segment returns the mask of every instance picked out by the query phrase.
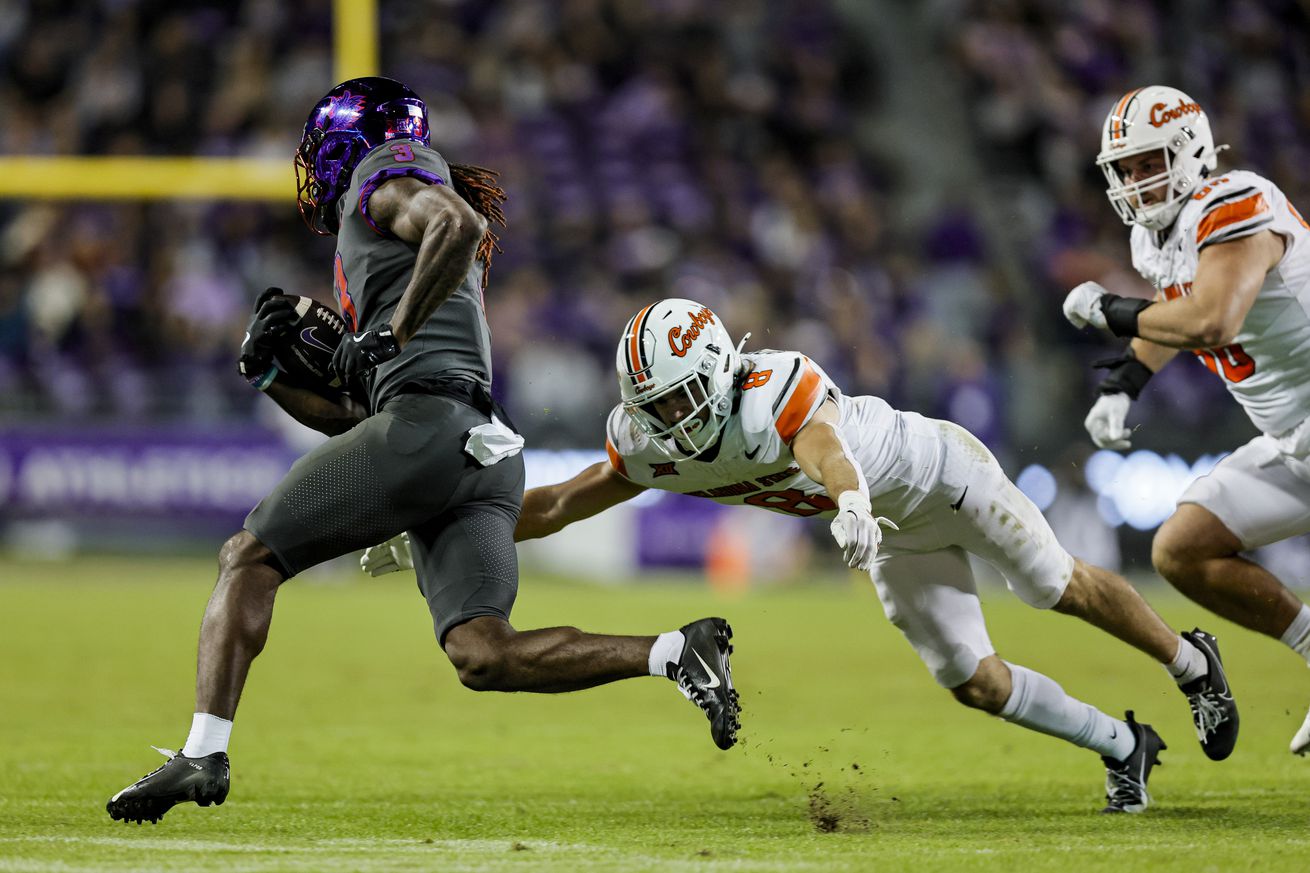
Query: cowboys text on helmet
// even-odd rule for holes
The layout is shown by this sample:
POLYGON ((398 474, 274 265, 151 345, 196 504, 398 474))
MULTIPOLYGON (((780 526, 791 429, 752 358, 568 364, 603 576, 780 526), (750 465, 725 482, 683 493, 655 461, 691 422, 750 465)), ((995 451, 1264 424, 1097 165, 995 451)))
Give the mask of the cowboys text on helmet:
POLYGON ((1202 109, 1197 103, 1190 101, 1185 98, 1180 98, 1177 105, 1171 108, 1167 107, 1165 103, 1156 103, 1151 107, 1147 121, 1154 127, 1158 128, 1171 121, 1179 119, 1186 115, 1202 113, 1202 109))
POLYGON ((669 344, 673 354, 679 357, 684 357, 700 335, 702 328, 709 324, 714 324, 714 314, 707 307, 703 307, 697 312, 689 313, 690 325, 684 333, 681 325, 670 328, 668 335, 669 344))

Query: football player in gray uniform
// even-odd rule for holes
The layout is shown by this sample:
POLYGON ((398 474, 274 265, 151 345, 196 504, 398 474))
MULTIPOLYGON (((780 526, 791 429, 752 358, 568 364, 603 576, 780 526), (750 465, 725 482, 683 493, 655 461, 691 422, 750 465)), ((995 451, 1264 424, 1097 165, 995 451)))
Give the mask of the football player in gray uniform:
POLYGON ((229 786, 228 739, 248 669, 267 639, 276 592, 285 580, 316 564, 407 532, 436 635, 464 685, 475 690, 564 692, 643 675, 666 676, 709 717, 713 742, 724 750, 735 743, 739 709, 729 666, 731 629, 722 618, 705 618, 657 636, 601 636, 566 627, 518 631, 508 621, 519 583, 513 537, 523 495, 522 441, 491 396, 490 338, 481 297, 496 239, 487 220, 503 223, 502 194, 489 170, 450 164, 429 146, 427 107, 411 89, 388 78, 347 80, 320 100, 309 117, 296 157, 301 212, 313 231, 337 236, 333 286, 347 331, 333 357, 333 368, 360 403, 324 396, 280 377, 272 353, 295 319, 286 312, 294 300, 271 289, 260 297, 238 361, 241 374, 298 420, 332 437, 300 459, 219 551, 219 578, 204 615, 199 643, 195 715, 186 744, 161 767, 114 795, 106 808, 116 821, 156 821, 176 803, 222 804, 229 786))

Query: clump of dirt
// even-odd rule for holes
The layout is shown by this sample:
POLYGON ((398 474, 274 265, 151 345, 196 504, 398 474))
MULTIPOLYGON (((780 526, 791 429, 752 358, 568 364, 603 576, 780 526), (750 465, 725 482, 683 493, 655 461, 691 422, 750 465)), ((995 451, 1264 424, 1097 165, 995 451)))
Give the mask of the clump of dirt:
POLYGON ((815 830, 820 833, 853 832, 867 832, 871 825, 868 815, 863 811, 860 797, 854 786, 833 790, 826 788, 824 782, 819 782, 810 788, 808 794, 808 818, 815 830))
MULTIPOLYGON (((870 786, 868 778, 872 772, 867 766, 844 756, 852 750, 838 747, 850 745, 845 742, 817 746, 807 758, 798 762, 772 749, 773 743, 768 737, 756 741, 746 753, 760 755, 772 766, 786 772, 803 786, 807 797, 807 818, 817 833, 847 833, 866 832, 875 827, 871 815, 877 804, 869 792, 879 792, 878 787, 870 786)), ((853 728, 842 728, 840 733, 853 733, 853 728)))

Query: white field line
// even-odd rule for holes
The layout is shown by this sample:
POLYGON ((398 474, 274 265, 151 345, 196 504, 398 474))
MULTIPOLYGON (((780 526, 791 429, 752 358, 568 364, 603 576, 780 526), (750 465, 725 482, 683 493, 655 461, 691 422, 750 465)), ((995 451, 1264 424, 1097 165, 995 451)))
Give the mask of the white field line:
POLYGON ((565 861, 570 871, 650 870, 659 873, 707 873, 721 871, 758 871, 764 873, 837 870, 858 859, 834 858, 823 860, 726 858, 713 856, 684 858, 626 852, 622 847, 529 840, 511 840, 327 839, 295 844, 178 839, 33 835, 0 839, 0 844, 54 844, 165 852, 164 858, 117 858, 103 861, 71 862, 0 857, 0 873, 97 873, 101 871, 157 871, 221 869, 225 873, 262 873, 275 870, 342 871, 396 870, 398 862, 411 871, 431 869, 449 873, 498 869, 533 869, 543 862, 554 866, 565 861), (237 853, 246 857, 214 856, 205 863, 204 852, 237 853), (527 848, 517 852, 512 847, 517 841, 527 848))
MULTIPOLYGON (((393 851, 432 852, 442 850, 461 852, 502 853, 510 851, 515 840, 399 839, 334 838, 293 842, 261 843, 248 841, 226 842, 213 840, 117 837, 30 835, 0 838, 0 843, 59 843, 166 851, 193 852, 275 853, 284 855, 292 853, 339 853, 372 852, 381 849, 393 851)), ((583 844, 567 844, 533 840, 521 840, 532 851, 558 852, 569 851, 587 852, 608 851, 606 847, 583 844)))

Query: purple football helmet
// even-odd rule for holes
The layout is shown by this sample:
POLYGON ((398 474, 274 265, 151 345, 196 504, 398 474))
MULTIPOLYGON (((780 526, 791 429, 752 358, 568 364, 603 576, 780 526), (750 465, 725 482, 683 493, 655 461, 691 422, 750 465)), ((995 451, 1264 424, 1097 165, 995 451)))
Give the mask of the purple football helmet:
POLYGON ((333 235, 338 231, 337 200, 349 188, 352 171, 369 151, 386 141, 399 138, 416 140, 426 146, 430 143, 427 107, 415 92, 401 83, 385 77, 364 77, 340 83, 316 104, 309 116, 295 157, 298 205, 302 216, 311 230, 322 235, 333 235))

